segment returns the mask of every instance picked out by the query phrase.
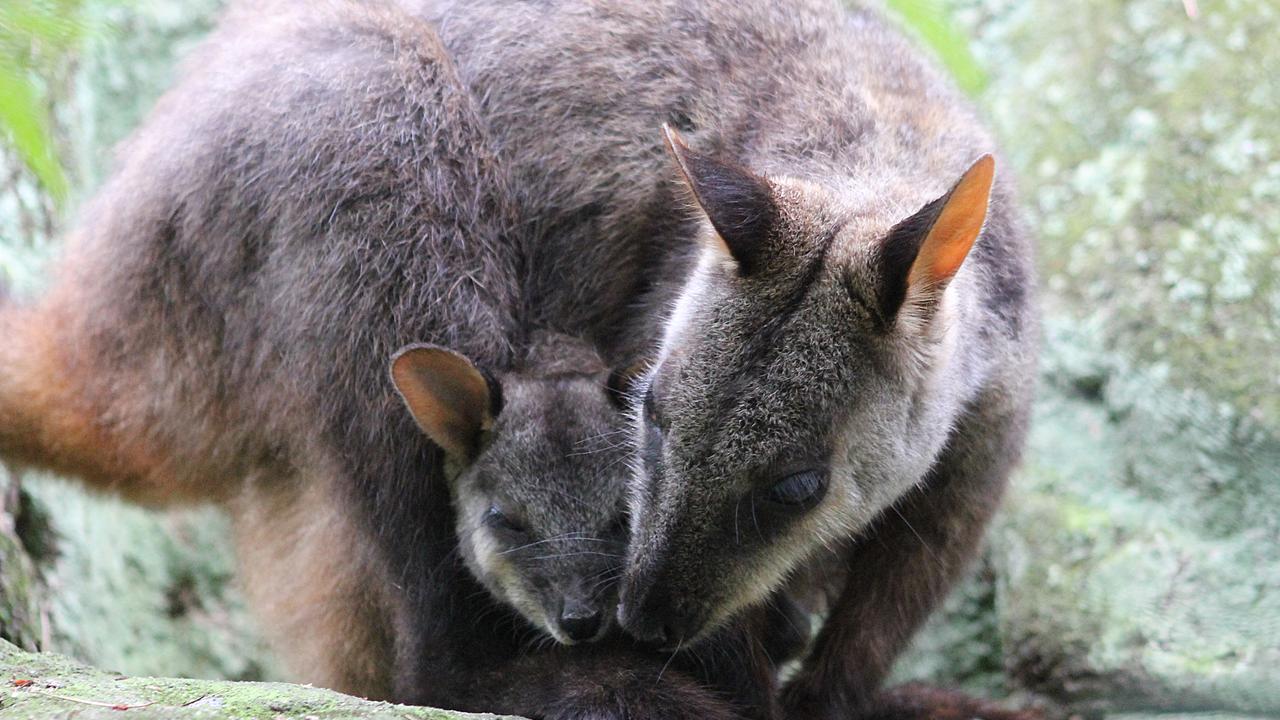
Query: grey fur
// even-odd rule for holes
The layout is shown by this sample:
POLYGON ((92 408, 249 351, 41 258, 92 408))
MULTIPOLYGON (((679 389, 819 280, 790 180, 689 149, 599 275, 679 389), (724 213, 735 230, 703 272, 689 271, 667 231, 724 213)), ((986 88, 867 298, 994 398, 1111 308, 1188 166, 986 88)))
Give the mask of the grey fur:
MULTIPOLYGON (((483 124, 432 28, 385 3, 332 2, 235 7, 186 65, 185 74, 120 151, 119 165, 66 244, 51 290, 30 307, 6 304, 0 316, 0 451, 9 459, 53 467, 146 503, 221 500, 234 516, 243 576, 262 621, 302 679, 364 695, 466 709, 539 714, 551 704, 578 713, 558 682, 601 693, 588 676, 512 671, 499 691, 480 682, 539 639, 528 623, 556 632, 545 618, 564 601, 599 605, 609 626, 626 530, 619 525, 627 479, 621 415, 605 389, 605 367, 589 346, 555 334, 534 334, 521 294, 526 266, 510 181, 492 154, 483 124), (398 402, 385 371, 394 349, 423 340, 457 349, 498 378, 508 399, 483 453, 450 472, 398 402), (500 581, 480 563, 473 509, 496 500, 518 505, 541 544, 504 552, 510 576, 500 581)), ((717 713, 716 699, 697 700, 697 688, 677 680, 669 700, 717 713)), ((644 668, 643 653, 624 655, 644 668)))
POLYGON ((590 347, 564 336, 537 332, 525 366, 499 375, 503 405, 477 456, 451 476, 460 549, 470 569, 486 588, 562 644, 575 644, 559 623, 566 611, 601 619, 593 639, 604 637, 612 624, 627 537, 625 498, 629 468, 627 428, 618 406, 605 395, 609 370, 590 347), (495 507, 520 525, 517 533, 492 527, 485 516, 495 507))
POLYGON ((536 218, 533 296, 563 331, 585 334, 619 360, 658 349, 648 383, 663 435, 653 442, 651 424, 638 417, 637 443, 656 448, 639 469, 632 503, 634 536, 621 622, 644 637, 670 623, 692 641, 793 578, 820 577, 816 590, 831 606, 830 619, 801 672, 787 688, 787 706, 799 717, 842 717, 867 705, 894 658, 971 558, 1020 451, 1031 393, 1037 334, 1031 252, 1002 162, 984 233, 945 294, 918 293, 892 318, 877 309, 888 274, 883 245, 900 223, 948 191, 968 165, 995 146, 971 108, 936 68, 869 9, 844 10, 830 0, 524 2, 520 0, 404 1, 435 21, 489 121, 500 155, 513 171, 527 218, 536 218), (758 172, 772 182, 781 214, 763 273, 742 275, 740 264, 722 255, 663 152, 657 130, 664 121, 682 131, 693 148, 758 172), (788 471, 807 466, 830 474, 830 490, 815 511, 765 527, 749 501, 788 471))

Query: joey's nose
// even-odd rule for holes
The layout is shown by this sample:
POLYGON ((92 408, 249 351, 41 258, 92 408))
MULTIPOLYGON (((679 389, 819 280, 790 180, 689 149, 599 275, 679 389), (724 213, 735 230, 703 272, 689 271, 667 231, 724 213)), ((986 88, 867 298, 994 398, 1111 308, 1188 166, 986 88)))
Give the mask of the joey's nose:
POLYGON ((585 642, 593 639, 599 631, 602 621, 602 615, 598 608, 589 608, 582 606, 567 605, 559 618, 559 626, 566 635, 575 642, 585 642))

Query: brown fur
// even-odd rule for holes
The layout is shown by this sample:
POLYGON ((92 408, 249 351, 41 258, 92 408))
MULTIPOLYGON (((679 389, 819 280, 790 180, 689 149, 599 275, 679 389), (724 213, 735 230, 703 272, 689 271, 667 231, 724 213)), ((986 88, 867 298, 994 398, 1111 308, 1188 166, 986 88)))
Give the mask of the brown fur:
POLYGON ((240 577, 260 625, 276 647, 289 648, 285 657, 294 676, 320 686, 343 689, 373 699, 391 699, 393 695, 387 668, 393 645, 387 620, 394 599, 385 583, 386 573, 381 561, 344 508, 336 470, 307 473, 308 482, 281 482, 271 477, 264 483, 249 480, 230 502, 240 577))
POLYGON ((157 503, 206 498, 210 495, 207 487, 190 494, 174 482, 155 450, 138 434, 110 423, 99 399, 90 393, 95 365, 68 352, 75 344, 75 336, 68 331, 76 321, 68 309, 75 306, 74 296, 65 290, 45 301, 39 308, 15 310, 0 318, 0 335, 7 339, 0 353, 0 454, 16 464, 35 464, 57 473, 76 476, 100 488, 120 491, 134 501, 157 503))

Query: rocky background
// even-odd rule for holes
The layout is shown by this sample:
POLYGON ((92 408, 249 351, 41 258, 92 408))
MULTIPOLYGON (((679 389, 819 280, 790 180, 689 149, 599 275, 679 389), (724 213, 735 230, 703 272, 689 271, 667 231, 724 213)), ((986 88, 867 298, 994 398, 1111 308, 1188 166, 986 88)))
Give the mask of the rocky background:
MULTIPOLYGON (((1040 237, 1046 328, 1041 394, 1027 459, 975 574, 922 636, 898 675, 954 683, 996 697, 1028 698, 1087 717, 1280 716, 1280 5, 1265 0, 1094 0, 950 0, 901 0, 889 3, 906 18, 934 18, 934 27, 915 23, 965 82, 1001 137, 1040 237), (968 41, 971 58, 949 46, 940 28, 968 41)), ((211 509, 158 514, 86 494, 62 481, 0 470, 0 637, 28 650, 54 651, 128 675, 271 680, 282 677, 255 634, 235 587, 224 521, 211 509)), ((174 75, 176 59, 206 31, 219 3, 215 0, 84 0, 82 28, 61 47, 21 47, 40 97, 52 108, 55 146, 70 189, 61 203, 9 144, 0 144, 0 273, 18 290, 39 288, 41 261, 85 194, 99 183, 110 164, 109 148, 133 126, 174 75)), ((0 645, 0 684, 54 662, 0 645)), ((0 708, 33 698, 26 688, 0 687, 0 708)), ((255 704, 265 715, 313 712, 306 703, 278 711, 255 704)), ((378 710, 325 704, 338 716, 378 710)), ((80 671, 58 664, 49 672, 75 678, 80 671)), ((0 51, 13 29, 0 27, 0 51)))

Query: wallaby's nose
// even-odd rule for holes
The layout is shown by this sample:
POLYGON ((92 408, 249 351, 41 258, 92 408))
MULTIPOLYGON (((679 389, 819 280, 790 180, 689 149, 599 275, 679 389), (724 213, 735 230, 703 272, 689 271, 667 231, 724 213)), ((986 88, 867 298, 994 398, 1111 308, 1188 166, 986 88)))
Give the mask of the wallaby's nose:
POLYGON ((661 648, 665 648, 669 646, 674 633, 670 625, 664 623, 660 618, 643 615, 639 617, 633 617, 624 623, 624 627, 633 637, 642 642, 661 648))
POLYGON ((636 605, 619 606, 619 621, 626 632, 639 641, 663 649, 669 648, 679 641, 682 634, 676 625, 674 614, 668 605, 654 602, 652 594, 636 605))
POLYGON ((593 639, 599 630, 602 620, 602 615, 598 607, 594 607, 579 603, 566 602, 559 619, 559 626, 566 635, 575 642, 585 642, 593 639))

